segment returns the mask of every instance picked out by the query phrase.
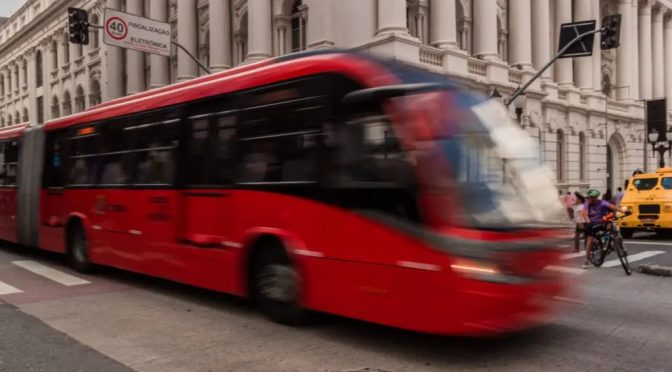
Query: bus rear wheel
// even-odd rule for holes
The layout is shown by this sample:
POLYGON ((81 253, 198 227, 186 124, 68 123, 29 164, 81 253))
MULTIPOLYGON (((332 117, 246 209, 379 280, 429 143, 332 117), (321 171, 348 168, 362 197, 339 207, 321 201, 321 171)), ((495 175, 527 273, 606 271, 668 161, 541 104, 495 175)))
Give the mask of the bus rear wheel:
POLYGON ((76 223, 69 231, 68 238, 68 254, 71 264, 77 272, 90 273, 93 269, 93 264, 90 262, 88 252, 88 244, 84 230, 80 223, 76 223))
POLYGON ((264 315, 278 323, 288 325, 301 325, 307 323, 311 316, 310 311, 301 307, 300 302, 300 276, 296 268, 291 262, 282 244, 269 242, 258 249, 253 258, 251 278, 251 287, 253 299, 257 304, 264 315))

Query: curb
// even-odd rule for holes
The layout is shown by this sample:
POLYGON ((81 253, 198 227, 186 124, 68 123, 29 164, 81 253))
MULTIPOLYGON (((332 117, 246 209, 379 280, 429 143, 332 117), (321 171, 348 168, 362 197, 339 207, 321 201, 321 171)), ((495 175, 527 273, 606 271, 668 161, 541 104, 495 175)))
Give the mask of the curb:
POLYGON ((638 272, 649 275, 653 275, 663 277, 672 277, 672 267, 668 266, 662 266, 654 264, 643 264, 645 265, 640 265, 637 269, 638 272))

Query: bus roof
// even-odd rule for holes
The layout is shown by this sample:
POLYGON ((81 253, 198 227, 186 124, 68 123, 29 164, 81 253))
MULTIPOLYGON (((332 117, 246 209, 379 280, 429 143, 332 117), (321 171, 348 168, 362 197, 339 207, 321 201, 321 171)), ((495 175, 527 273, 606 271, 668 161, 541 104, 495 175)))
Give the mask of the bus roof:
POLYGON ((17 138, 21 136, 30 123, 22 123, 2 128, 0 128, 0 139, 4 139, 17 138))
POLYGON ((314 74, 333 72, 341 72, 369 87, 396 84, 400 82, 437 81, 449 82, 447 77, 417 68, 359 53, 336 50, 320 50, 292 54, 242 66, 187 81, 108 101, 76 114, 48 121, 45 125, 46 131, 108 119, 120 116, 177 105, 196 100, 314 74))

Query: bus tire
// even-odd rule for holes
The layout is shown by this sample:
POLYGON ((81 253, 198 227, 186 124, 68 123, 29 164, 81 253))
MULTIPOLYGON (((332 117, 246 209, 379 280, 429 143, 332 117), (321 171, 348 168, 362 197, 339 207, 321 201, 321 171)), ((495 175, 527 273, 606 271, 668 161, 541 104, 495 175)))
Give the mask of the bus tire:
POLYGON ((72 226, 68 230, 68 256, 71 264, 76 271, 83 273, 89 273, 93 271, 93 264, 89 261, 88 244, 84 230, 80 222, 74 222, 72 226))
POLYGON ((267 238, 264 243, 253 252, 251 271, 251 290, 252 297, 263 314, 275 322, 286 325, 302 325, 307 323, 311 317, 311 312, 300 305, 300 277, 298 271, 291 261, 285 249, 279 241, 267 238))
POLYGON ((635 233, 630 229, 625 229, 621 228, 620 231, 621 236, 624 238, 629 239, 633 237, 633 233, 635 233))

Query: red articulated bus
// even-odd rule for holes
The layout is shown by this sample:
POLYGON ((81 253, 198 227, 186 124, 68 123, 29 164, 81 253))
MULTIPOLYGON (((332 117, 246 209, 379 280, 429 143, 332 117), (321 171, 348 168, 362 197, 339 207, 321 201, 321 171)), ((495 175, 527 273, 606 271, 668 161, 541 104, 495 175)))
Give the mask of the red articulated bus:
POLYGON ((533 142, 507 116, 502 106, 466 91, 442 76, 401 64, 349 52, 333 51, 285 56, 192 81, 115 100, 68 117, 52 120, 41 126, 20 126, 0 131, 1 239, 68 255, 75 269, 88 272, 94 264, 111 266, 250 298, 272 319, 287 324, 300 322, 312 311, 326 312, 421 332, 475 335, 517 330, 536 324, 554 310, 552 299, 568 291, 566 278, 552 267, 559 260, 557 218, 561 213, 551 175, 537 160, 533 142))

